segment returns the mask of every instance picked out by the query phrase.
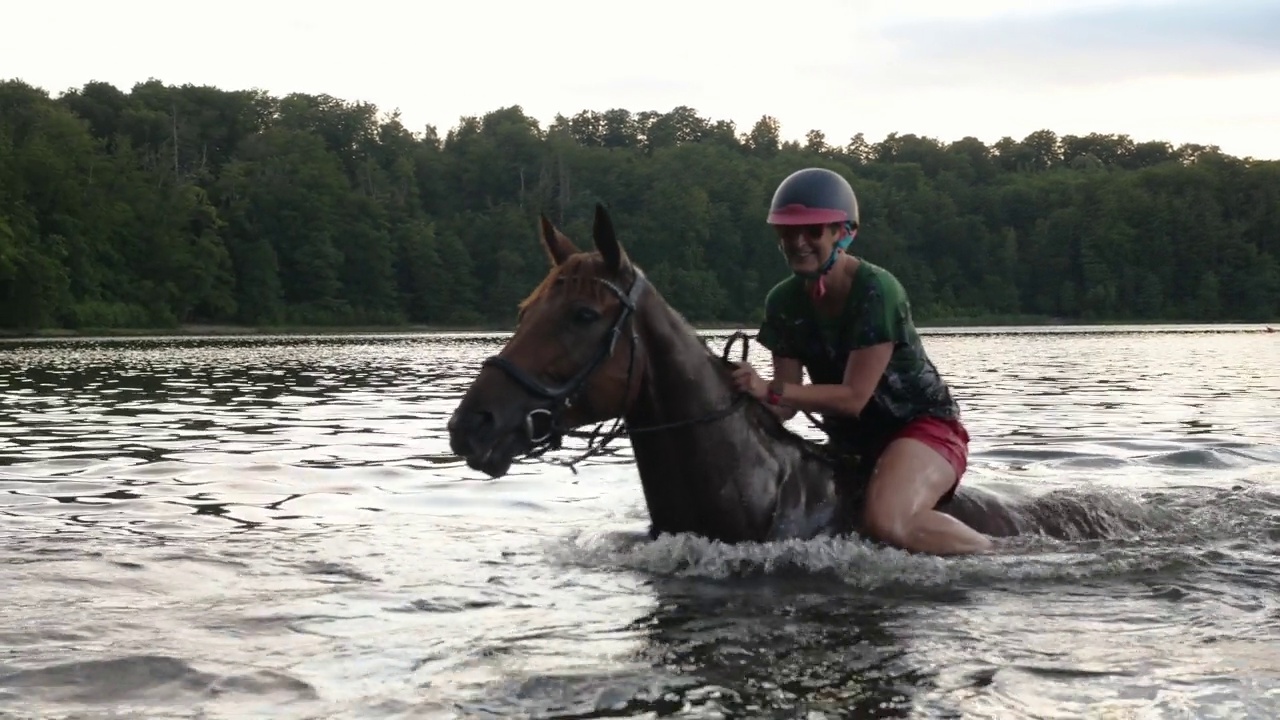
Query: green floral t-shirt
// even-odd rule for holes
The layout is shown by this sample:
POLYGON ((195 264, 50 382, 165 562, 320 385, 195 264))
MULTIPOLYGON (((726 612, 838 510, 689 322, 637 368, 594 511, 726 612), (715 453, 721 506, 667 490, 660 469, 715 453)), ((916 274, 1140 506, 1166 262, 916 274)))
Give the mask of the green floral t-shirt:
POLYGON ((779 356, 798 359, 807 370, 811 381, 818 384, 841 384, 850 352, 886 342, 894 343, 891 359, 872 397, 858 418, 832 415, 822 418, 834 443, 860 454, 878 455, 893 434, 918 416, 929 415, 945 418, 958 418, 961 412, 948 387, 929 358, 913 323, 906 290, 888 270, 861 259, 842 316, 830 318, 817 315, 800 278, 792 276, 777 284, 766 296, 766 316, 756 340, 779 356))

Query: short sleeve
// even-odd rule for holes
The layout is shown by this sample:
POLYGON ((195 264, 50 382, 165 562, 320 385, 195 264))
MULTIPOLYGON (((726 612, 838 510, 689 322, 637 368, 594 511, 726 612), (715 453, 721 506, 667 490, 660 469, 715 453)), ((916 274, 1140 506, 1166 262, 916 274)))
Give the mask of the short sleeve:
POLYGON ((909 302, 904 288, 894 276, 886 271, 881 270, 873 274, 857 310, 851 351, 888 342, 896 344, 907 340, 907 328, 910 322, 909 302))
POLYGON ((776 356, 792 358, 799 358, 801 354, 791 331, 795 326, 790 311, 790 304, 786 301, 787 283, 780 283, 769 292, 765 301, 765 316, 759 328, 756 338, 757 342, 768 349, 776 356))

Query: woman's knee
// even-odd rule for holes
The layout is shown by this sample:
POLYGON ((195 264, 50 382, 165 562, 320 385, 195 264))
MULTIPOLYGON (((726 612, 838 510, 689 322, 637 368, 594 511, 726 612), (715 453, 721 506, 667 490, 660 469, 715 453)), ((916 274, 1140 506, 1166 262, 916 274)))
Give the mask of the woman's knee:
POLYGON ((878 474, 869 486, 863 511, 863 523, 866 533, 877 540, 895 545, 901 545, 909 535, 912 516, 910 505, 902 501, 892 485, 894 478, 883 474, 878 474))
POLYGON ((867 533, 881 541, 897 545, 905 543, 912 533, 914 524, 921 514, 933 508, 954 484, 955 474, 948 463, 930 447, 914 439, 902 439, 894 442, 879 459, 869 481, 865 499, 863 523, 867 533))
POLYGON ((881 542, 900 547, 906 543, 910 534, 910 520, 891 510, 884 510, 868 504, 864 517, 864 524, 865 532, 872 538, 881 542))

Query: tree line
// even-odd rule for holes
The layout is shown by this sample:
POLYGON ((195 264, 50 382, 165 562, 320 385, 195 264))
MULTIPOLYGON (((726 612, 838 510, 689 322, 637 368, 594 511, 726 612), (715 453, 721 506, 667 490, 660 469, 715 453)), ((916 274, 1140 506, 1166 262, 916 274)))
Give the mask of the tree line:
POLYGON ((1214 146, 1145 141, 1115 134, 1062 135, 1046 130, 988 145, 971 137, 948 142, 907 134, 872 142, 860 134, 839 145, 813 129, 803 142, 783 141, 778 121, 766 115, 746 131, 683 106, 664 112, 613 109, 558 116, 545 128, 515 105, 461 120, 442 137, 432 126, 416 133, 370 104, 331 97, 144 82, 127 91, 96 81, 57 96, 17 80, 0 82, 0 328, 165 328, 183 324, 508 326, 517 303, 545 274, 548 264, 536 238, 537 214, 544 211, 586 246, 595 202, 609 206, 623 242, 672 304, 693 322, 751 323, 760 317, 765 291, 788 273, 764 218, 773 189, 789 172, 804 166, 826 166, 848 177, 863 206, 855 253, 890 269, 906 284, 918 320, 1270 320, 1280 316, 1280 162, 1231 157, 1214 146))

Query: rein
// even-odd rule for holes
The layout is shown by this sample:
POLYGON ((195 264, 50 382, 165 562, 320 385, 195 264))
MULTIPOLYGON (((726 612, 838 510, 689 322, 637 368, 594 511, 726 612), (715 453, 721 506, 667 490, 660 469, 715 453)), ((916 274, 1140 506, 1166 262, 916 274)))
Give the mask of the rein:
MULTIPOLYGON (((626 407, 614 420, 613 426, 601 437, 602 421, 590 433, 563 427, 563 414, 581 394, 590 376, 613 355, 624 325, 628 324, 631 335, 626 386, 630 391, 635 369, 635 356, 639 338, 634 326, 634 316, 647 281, 643 273, 636 268, 636 278, 630 289, 625 293, 614 283, 601 278, 592 278, 604 285, 617 296, 622 308, 609 330, 602 338, 592 359, 564 384, 551 388, 507 359, 497 355, 487 358, 481 366, 493 366, 503 371, 528 392, 551 401, 550 408, 535 408, 525 416, 525 432, 533 447, 525 456, 539 459, 550 450, 561 448, 565 436, 588 439, 587 450, 572 460, 545 460, 566 467, 576 474, 576 465, 602 451, 614 439, 621 436, 663 431, 720 420, 734 414, 751 396, 746 393, 737 393, 733 401, 726 407, 702 416, 642 427, 628 427, 624 418, 631 408, 629 399, 626 407)), ((735 341, 742 340, 742 360, 747 361, 750 336, 738 330, 729 339, 721 356, 726 362, 735 341)))

